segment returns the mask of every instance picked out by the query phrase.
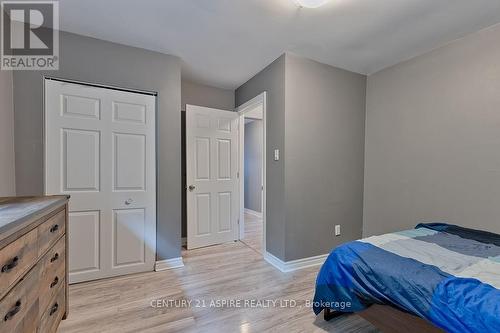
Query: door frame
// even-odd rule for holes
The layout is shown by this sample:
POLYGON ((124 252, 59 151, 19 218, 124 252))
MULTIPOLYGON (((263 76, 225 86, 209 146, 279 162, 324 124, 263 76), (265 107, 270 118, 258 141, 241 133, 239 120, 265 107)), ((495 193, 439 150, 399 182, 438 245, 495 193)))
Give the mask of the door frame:
POLYGON ((155 108, 154 112, 155 120, 154 136, 155 144, 154 160, 155 172, 154 176, 155 188, 155 224, 154 237, 152 237, 155 261, 152 270, 155 271, 155 268, 158 262, 158 231, 159 209, 158 195, 159 185, 158 186, 159 176, 158 154, 159 148, 159 124, 158 120, 159 112, 159 94, 155 91, 142 90, 122 87, 108 84, 103 84, 90 82, 47 75, 42 75, 41 79, 42 93, 42 117, 43 159, 42 163, 43 181, 43 190, 45 195, 47 192, 47 155, 48 137, 46 132, 48 119, 46 115, 46 82, 49 80, 87 86, 91 87, 109 89, 125 92, 148 95, 155 97, 155 108))
POLYGON ((267 174, 266 170, 267 170, 266 158, 267 154, 267 130, 266 126, 267 120, 267 92, 265 91, 238 107, 236 109, 240 116, 239 121, 239 169, 240 191, 239 239, 244 239, 244 231, 245 221, 244 216, 245 212, 244 201, 244 151, 244 125, 245 127, 244 115, 258 105, 261 104, 263 108, 263 115, 262 119, 263 123, 263 134, 262 179, 262 214, 263 226, 262 253, 266 253, 266 197, 267 187, 266 182, 267 174))

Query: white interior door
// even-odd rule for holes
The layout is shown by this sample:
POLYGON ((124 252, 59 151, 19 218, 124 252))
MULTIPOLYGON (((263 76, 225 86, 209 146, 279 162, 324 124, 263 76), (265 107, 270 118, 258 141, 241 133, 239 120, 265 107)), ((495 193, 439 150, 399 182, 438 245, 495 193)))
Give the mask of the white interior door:
POLYGON ((153 271, 156 251, 155 115, 155 96, 64 82, 47 79, 45 84, 45 189, 47 194, 71 194, 69 206, 69 271, 71 283, 145 271, 153 271))
POLYGON ((186 149, 187 169, 187 247, 190 249, 218 244, 236 240, 238 236, 239 200, 238 157, 238 113, 196 106, 187 105, 186 112, 186 125, 187 145, 186 149))

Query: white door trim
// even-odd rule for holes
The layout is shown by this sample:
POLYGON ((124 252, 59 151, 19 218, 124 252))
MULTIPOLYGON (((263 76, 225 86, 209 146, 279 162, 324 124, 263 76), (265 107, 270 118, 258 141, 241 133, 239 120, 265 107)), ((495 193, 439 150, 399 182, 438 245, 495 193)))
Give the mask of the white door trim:
POLYGON ((240 114, 239 152, 240 170, 239 168, 240 176, 240 214, 239 235, 239 239, 244 238, 244 216, 245 212, 244 201, 244 122, 244 114, 257 106, 257 105, 262 104, 263 110, 263 163, 262 174, 263 180, 262 203, 263 234, 262 249, 264 254, 266 251, 266 183, 267 174, 266 169, 267 143, 267 128, 266 124, 267 120, 267 93, 265 91, 237 108, 236 111, 240 114))

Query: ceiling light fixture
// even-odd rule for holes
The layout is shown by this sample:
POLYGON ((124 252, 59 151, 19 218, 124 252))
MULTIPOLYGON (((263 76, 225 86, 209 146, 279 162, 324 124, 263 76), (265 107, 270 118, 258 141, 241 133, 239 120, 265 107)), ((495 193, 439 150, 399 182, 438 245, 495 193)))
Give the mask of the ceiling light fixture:
POLYGON ((330 0, 293 0, 298 6, 306 8, 317 8, 327 3, 330 0))

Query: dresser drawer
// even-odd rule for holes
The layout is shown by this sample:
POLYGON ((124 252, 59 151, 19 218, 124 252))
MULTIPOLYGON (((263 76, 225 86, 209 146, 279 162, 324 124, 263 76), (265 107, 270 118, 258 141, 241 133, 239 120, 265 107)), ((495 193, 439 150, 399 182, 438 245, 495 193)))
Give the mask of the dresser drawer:
POLYGON ((37 264, 0 302, 0 332, 33 332, 35 328, 33 327, 36 323, 39 317, 38 302, 38 290, 37 286, 40 275, 40 268, 37 264))
POLYGON ((58 213, 50 218, 38 227, 38 245, 39 243, 38 252, 39 257, 48 249, 65 233, 65 228, 66 212, 67 211, 63 210, 58 213))
POLYGON ((30 266, 34 264, 37 258, 37 229, 35 229, 24 235, 0 250, 0 299, 7 293, 12 286, 14 282, 24 274, 30 266))
POLYGON ((65 236, 63 236, 45 255, 40 261, 39 263, 41 271, 41 277, 39 283, 39 302, 41 311, 48 307, 50 302, 55 296, 60 286, 64 285, 66 276, 65 257, 65 236))
POLYGON ((52 333, 56 332, 58 326, 64 315, 66 306, 65 290, 62 284, 59 288, 55 298, 50 302, 48 307, 43 311, 38 330, 39 333, 52 333))

